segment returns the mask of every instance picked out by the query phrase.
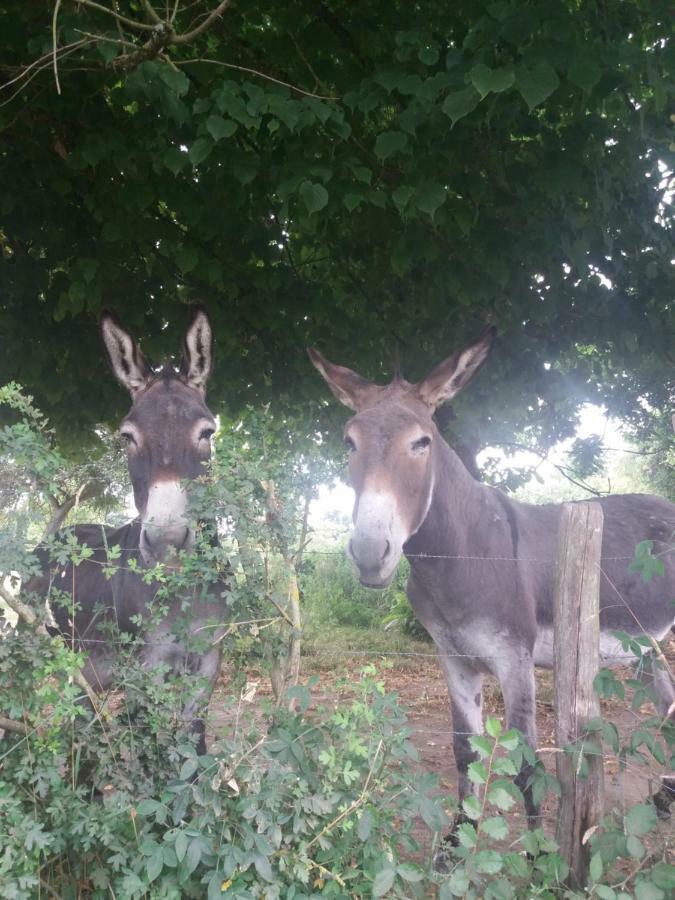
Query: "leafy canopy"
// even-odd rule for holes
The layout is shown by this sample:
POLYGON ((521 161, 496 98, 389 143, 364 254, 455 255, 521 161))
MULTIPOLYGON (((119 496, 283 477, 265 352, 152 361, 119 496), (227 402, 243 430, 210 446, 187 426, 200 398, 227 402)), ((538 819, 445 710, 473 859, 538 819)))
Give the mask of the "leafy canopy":
POLYGON ((663 203, 673 159, 671 103, 675 62, 669 3, 659 0, 613 3, 519 0, 360 4, 333 0, 219 5, 214 0, 165 4, 62 2, 56 20, 49 4, 4 4, 0 16, 3 50, 0 101, 0 231, 2 293, 0 297, 0 380, 18 379, 48 411, 57 428, 79 446, 95 422, 112 419, 125 408, 123 394, 103 372, 94 321, 102 306, 113 306, 155 359, 176 345, 191 300, 205 302, 214 320, 219 355, 210 398, 217 411, 234 415, 247 405, 271 402, 287 428, 309 434, 337 412, 325 410, 323 389, 303 353, 308 343, 373 378, 384 378, 398 359, 409 378, 418 378, 492 319, 502 337, 478 384, 457 405, 462 434, 473 445, 510 440, 515 432, 543 446, 571 432, 577 405, 586 398, 607 402, 611 411, 640 423, 649 411, 666 409, 673 393, 673 259, 671 206, 663 203))

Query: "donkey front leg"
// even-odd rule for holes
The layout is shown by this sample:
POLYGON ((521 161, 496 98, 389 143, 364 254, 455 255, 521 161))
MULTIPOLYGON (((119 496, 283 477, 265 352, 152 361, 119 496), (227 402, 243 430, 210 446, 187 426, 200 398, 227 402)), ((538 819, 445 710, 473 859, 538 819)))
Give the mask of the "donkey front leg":
POLYGON ((452 720, 454 756, 458 772, 458 798, 460 803, 470 795, 477 792, 476 786, 469 780, 468 773, 469 764, 479 758, 470 743, 470 737, 483 733, 482 700, 482 687, 483 677, 481 673, 477 672, 462 658, 445 654, 442 648, 438 648, 439 660, 449 691, 452 720))
POLYGON ((208 705, 221 669, 222 657, 222 642, 218 641, 216 645, 211 647, 208 651, 197 656, 192 656, 189 663, 190 675, 190 696, 182 711, 182 717, 187 732, 197 737, 197 752, 201 755, 206 754, 205 719, 208 709, 208 705))
MULTIPOLYGON (((535 750, 537 745, 534 664, 531 658, 523 653, 510 661, 506 657, 495 673, 499 680, 505 705, 507 729, 516 729, 522 733, 527 743, 535 750)), ((524 763, 514 781, 523 793, 526 814, 529 828, 535 828, 538 824, 540 808, 534 801, 532 788, 529 784, 534 770, 532 765, 524 763)))
POLYGON ((440 873, 450 872, 452 863, 447 846, 458 846, 457 827, 468 819, 461 809, 462 802, 469 796, 478 793, 478 788, 468 778, 468 766, 479 757, 470 745, 470 738, 474 735, 481 734, 483 730, 482 709, 482 674, 474 670, 464 659, 453 656, 450 648, 446 651, 438 646, 439 661, 448 687, 452 719, 453 747, 458 774, 458 798, 460 809, 454 818, 449 832, 444 838, 434 857, 433 866, 434 870, 440 873))

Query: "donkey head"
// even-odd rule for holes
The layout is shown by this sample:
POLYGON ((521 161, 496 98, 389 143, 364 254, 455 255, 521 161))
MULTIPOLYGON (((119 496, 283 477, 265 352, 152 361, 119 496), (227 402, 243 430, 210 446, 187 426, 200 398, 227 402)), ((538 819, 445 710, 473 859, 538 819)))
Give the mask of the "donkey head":
POLYGON ((101 335, 113 373, 131 395, 133 405, 118 429, 127 443, 128 463, 136 506, 142 522, 139 551, 147 565, 174 558, 177 550, 190 548, 196 536, 186 520, 187 499, 181 482, 201 476, 211 453, 211 438, 216 428, 214 417, 205 403, 205 388, 212 366, 212 330, 206 313, 198 308, 185 336, 182 361, 178 370, 168 365, 154 371, 146 361, 137 343, 110 312, 103 312, 100 322, 101 335))
POLYGON ((399 377, 386 386, 375 385, 351 370, 331 363, 315 350, 309 350, 310 358, 337 398, 356 413, 345 425, 344 441, 349 453, 350 481, 355 491, 354 528, 347 551, 358 568, 361 582, 368 587, 384 588, 391 582, 405 544, 422 526, 432 502, 439 435, 432 417, 437 406, 458 394, 468 383, 487 357, 495 332, 490 326, 474 344, 450 357, 438 366, 420 383, 412 384, 399 377))

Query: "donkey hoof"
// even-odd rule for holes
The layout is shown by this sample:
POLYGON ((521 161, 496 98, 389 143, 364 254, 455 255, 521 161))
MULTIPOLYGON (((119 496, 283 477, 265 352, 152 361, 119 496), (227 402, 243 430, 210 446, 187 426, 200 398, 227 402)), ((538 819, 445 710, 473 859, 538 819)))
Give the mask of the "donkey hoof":
POLYGON ((452 863, 450 849, 447 845, 446 841, 444 839, 441 843, 433 858, 432 864, 432 868, 435 873, 445 875, 449 874, 452 869, 452 863))
POLYGON ((662 785, 659 791, 652 795, 651 799, 654 805, 658 819, 662 821, 668 821, 671 817, 671 806, 675 801, 675 778, 671 776, 665 776, 661 779, 662 785))

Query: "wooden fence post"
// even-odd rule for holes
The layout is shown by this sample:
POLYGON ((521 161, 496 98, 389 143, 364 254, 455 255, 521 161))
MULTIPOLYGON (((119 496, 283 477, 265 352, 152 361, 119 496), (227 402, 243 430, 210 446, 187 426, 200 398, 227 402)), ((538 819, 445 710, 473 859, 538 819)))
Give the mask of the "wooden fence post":
MULTIPOLYGON (((599 701, 592 686, 599 667, 599 599, 603 512, 599 503, 564 503, 561 514, 558 535, 554 608, 554 652, 556 744, 561 748, 582 739, 587 721, 599 715, 599 701)), ((566 752, 557 754, 557 776, 562 786, 556 835, 561 855, 570 867, 570 885, 582 889, 586 883, 590 856, 588 844, 581 843, 587 830, 597 824, 603 811, 603 756, 585 756, 589 773, 582 778, 579 771, 580 757, 566 752)))

